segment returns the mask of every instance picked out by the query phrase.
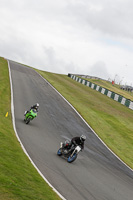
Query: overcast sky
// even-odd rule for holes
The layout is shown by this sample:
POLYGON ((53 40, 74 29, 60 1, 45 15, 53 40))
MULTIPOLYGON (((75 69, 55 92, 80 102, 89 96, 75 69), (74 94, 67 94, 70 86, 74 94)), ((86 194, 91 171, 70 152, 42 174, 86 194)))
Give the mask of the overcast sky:
POLYGON ((73 73, 80 74, 85 74, 95 76, 106 79, 116 79, 116 81, 133 86, 133 0, 0 0, 0 56, 29 65, 36 68, 46 71, 63 74, 73 73))

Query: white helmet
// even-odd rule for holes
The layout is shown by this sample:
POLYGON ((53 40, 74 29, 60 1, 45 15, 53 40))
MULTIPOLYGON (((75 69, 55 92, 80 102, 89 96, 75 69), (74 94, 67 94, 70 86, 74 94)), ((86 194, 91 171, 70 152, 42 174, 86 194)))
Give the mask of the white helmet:
POLYGON ((86 136, 85 135, 81 135, 80 139, 81 141, 85 141, 86 140, 86 136))
POLYGON ((37 108, 39 108, 39 103, 36 103, 35 106, 37 108))

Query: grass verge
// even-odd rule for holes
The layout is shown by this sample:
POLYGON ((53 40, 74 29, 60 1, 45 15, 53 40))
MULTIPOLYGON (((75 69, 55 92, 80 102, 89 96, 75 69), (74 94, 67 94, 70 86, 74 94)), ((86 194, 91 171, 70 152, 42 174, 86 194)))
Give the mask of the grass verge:
POLYGON ((38 173, 22 150, 18 141, 15 135, 12 124, 11 115, 10 88, 8 68, 7 62, 4 58, 0 58, 0 115, 0 200, 30 200, 28 199, 37 200, 58 200, 60 199, 57 195, 47 184, 38 173), (8 111, 8 117, 5 116, 8 111))
POLYGON ((133 169, 133 111, 108 97, 84 85, 73 80, 65 75, 56 74, 47 72, 39 71, 41 70, 36 70, 45 78, 65 97, 76 109, 93 129, 99 136, 115 154, 119 156, 123 161, 133 169))

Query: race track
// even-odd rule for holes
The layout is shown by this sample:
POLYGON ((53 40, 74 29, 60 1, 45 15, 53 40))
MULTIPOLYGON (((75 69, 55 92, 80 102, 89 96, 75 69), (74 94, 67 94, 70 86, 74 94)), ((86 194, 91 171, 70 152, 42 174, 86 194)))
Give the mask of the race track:
POLYGON ((133 172, 116 158, 102 143, 71 107, 66 102, 51 86, 32 69, 16 63, 12 61, 9 61, 10 65, 13 88, 13 92, 15 115, 16 130, 22 143, 32 160, 46 178, 53 186, 58 191, 68 200, 133 200, 133 172), (87 137, 85 144, 85 150, 79 154, 77 160, 73 163, 69 164, 66 160, 56 155, 60 142, 81 134, 85 134, 87 137), (40 106, 38 117, 28 125, 25 124, 23 120, 23 115, 24 111, 29 109, 31 105, 32 105, 38 102, 40 106))

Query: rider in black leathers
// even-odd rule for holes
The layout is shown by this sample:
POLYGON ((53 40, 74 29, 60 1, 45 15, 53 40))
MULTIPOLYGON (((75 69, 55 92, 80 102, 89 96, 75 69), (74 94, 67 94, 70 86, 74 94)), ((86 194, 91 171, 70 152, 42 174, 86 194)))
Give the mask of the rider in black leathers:
POLYGON ((79 136, 81 137, 76 137, 72 138, 70 143, 67 141, 65 142, 63 146, 65 147, 63 148, 71 149, 72 146, 74 146, 74 147, 78 145, 81 146, 81 149, 84 149, 84 141, 86 140, 86 136, 84 135, 79 136))
POLYGON ((77 145, 81 146, 82 149, 84 149, 84 142, 86 138, 86 137, 82 135, 81 137, 76 137, 72 138, 71 143, 71 145, 77 146, 77 145))
POLYGON ((29 111, 25 111, 24 116, 32 109, 33 109, 37 110, 35 111, 38 112, 39 106, 39 104, 37 102, 35 105, 31 106, 30 110, 29 111))
POLYGON ((30 110, 33 109, 35 109, 38 113, 39 105, 37 102, 35 105, 31 106, 30 110))
POLYGON ((86 136, 84 135, 79 136, 81 137, 76 137, 72 138, 71 143, 71 147, 72 145, 77 146, 77 145, 81 146, 81 149, 84 149, 84 141, 86 140, 86 136))

